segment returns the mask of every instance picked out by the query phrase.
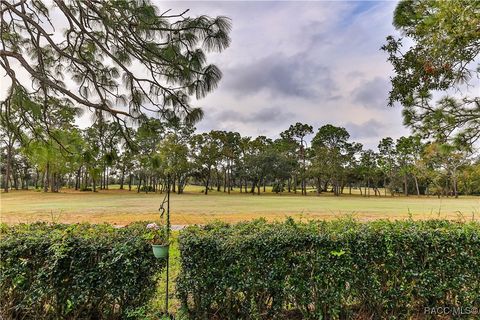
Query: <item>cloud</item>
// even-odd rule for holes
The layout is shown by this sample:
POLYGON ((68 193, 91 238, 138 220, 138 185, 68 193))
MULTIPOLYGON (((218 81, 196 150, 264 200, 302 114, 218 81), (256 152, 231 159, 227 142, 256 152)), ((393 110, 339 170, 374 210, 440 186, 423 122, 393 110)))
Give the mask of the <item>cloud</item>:
POLYGON ((274 123, 276 124, 285 122, 295 116, 290 112, 283 112, 280 108, 274 107, 266 107, 254 112, 243 112, 243 113, 236 111, 227 109, 221 110, 211 110, 210 112, 209 121, 215 121, 221 123, 227 122, 231 123, 235 123, 250 124, 248 123, 262 124, 266 125, 267 124, 274 123))
POLYGON ((389 87, 388 77, 393 73, 385 53, 379 50, 387 35, 396 33, 391 24, 395 2, 322 1, 234 2, 215 2, 203 1, 195 3, 179 3, 184 8, 191 7, 194 14, 224 15, 232 18, 232 45, 220 54, 209 55, 209 61, 218 64, 224 75, 218 89, 196 104, 205 110, 205 119, 197 125, 200 131, 221 130, 233 130, 247 136, 262 134, 274 138, 291 124, 297 122, 308 123, 317 128, 329 123, 348 128, 353 140, 363 143, 366 147, 375 148, 380 137, 387 136, 397 137, 405 133, 399 108, 387 108, 386 103, 389 87))
POLYGON ((331 75, 330 68, 317 61, 312 61, 305 53, 289 56, 277 52, 246 65, 240 65, 225 71, 225 88, 241 95, 251 94, 255 94, 262 91, 267 91, 272 97, 298 97, 306 99, 313 99, 321 97, 330 98, 336 87, 335 82, 331 75))
POLYGON ((353 140, 357 139, 368 138, 378 138, 379 141, 383 137, 383 133, 386 128, 386 125, 374 119, 367 120, 369 121, 358 124, 351 122, 345 123, 345 127, 350 134, 353 140))
POLYGON ((188 14, 192 17, 205 14, 212 16, 224 15, 232 19, 231 46, 222 53, 207 53, 207 62, 216 64, 222 71, 224 76, 217 89, 201 100, 192 99, 193 106, 204 108, 205 119, 198 124, 199 131, 222 130, 233 130, 247 136, 264 135, 275 137, 292 123, 299 122, 308 123, 318 128, 327 123, 348 128, 352 139, 374 148, 380 137, 391 136, 395 138, 408 132, 402 125, 401 108, 386 108, 386 101, 390 85, 388 79, 393 71, 385 53, 379 50, 387 35, 396 33, 392 26, 392 17, 396 2, 390 1, 169 1, 153 0, 161 11, 172 8, 172 13, 180 13, 189 8, 188 14))
POLYGON ((225 75, 218 89, 196 104, 205 110, 205 119, 197 125, 200 131, 209 131, 213 129, 239 131, 242 135, 251 136, 261 134, 274 138, 291 124, 298 122, 312 124, 316 129, 328 123, 347 128, 355 141, 362 143, 366 148, 375 148, 380 137, 391 136, 395 138, 408 133, 402 125, 401 108, 387 108, 386 101, 390 85, 388 79, 393 71, 385 53, 379 50, 387 35, 396 33, 391 24, 395 2, 375 2, 369 3, 352 1, 252 2, 199 2, 194 6, 195 12, 226 15, 232 18, 232 46, 219 55, 209 55, 210 61, 218 65, 225 75))
POLYGON ((353 100, 360 102, 364 107, 369 108, 384 109, 387 105, 387 99, 390 86, 390 82, 386 79, 381 77, 376 77, 369 81, 363 83, 352 92, 353 100))

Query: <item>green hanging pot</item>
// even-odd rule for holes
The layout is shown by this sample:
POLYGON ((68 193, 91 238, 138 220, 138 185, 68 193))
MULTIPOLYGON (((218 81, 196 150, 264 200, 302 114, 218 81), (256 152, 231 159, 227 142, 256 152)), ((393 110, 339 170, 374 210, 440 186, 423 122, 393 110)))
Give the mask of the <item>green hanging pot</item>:
POLYGON ((154 255, 157 258, 167 258, 169 254, 169 245, 158 245, 152 244, 152 247, 154 255))

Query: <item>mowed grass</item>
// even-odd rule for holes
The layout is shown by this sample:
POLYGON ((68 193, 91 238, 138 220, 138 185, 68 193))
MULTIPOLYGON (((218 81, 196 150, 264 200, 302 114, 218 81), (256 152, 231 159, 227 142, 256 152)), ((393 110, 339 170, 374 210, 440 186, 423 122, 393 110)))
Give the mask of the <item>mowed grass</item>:
MULTIPOLYGON (((183 195, 171 194, 171 222, 178 225, 203 224, 216 220, 235 222, 263 217, 269 220, 281 220, 288 216, 304 220, 315 219, 331 219, 348 216, 361 220, 384 219, 403 219, 411 217, 415 219, 440 218, 472 220, 480 220, 480 197, 441 198, 433 197, 400 196, 392 197, 380 196, 363 197, 358 194, 336 197, 328 192, 318 196, 312 191, 306 196, 290 193, 277 194, 268 192, 257 195, 241 193, 236 190, 229 195, 222 192, 213 191, 206 195, 201 193, 202 187, 189 186, 183 195)), ((158 208, 165 194, 157 193, 140 193, 112 188, 94 193, 69 190, 64 189, 57 193, 45 193, 33 190, 23 191, 13 191, 1 194, 1 221, 7 223, 43 221, 71 223, 75 222, 110 223, 120 225, 125 225, 133 221, 144 220, 158 220, 159 216, 158 208)))

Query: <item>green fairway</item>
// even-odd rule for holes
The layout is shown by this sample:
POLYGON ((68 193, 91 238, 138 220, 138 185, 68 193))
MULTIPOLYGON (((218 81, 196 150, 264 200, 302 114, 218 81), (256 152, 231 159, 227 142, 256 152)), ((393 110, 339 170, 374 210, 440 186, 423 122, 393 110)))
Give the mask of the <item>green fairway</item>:
MULTIPOLYGON (((206 223, 216 219, 230 222, 234 222, 262 217, 269 219, 282 219, 288 216, 304 219, 329 219, 350 215, 361 220, 382 219, 402 219, 410 216, 416 219, 436 218, 465 219, 480 219, 480 197, 441 198, 433 197, 400 196, 392 197, 363 197, 357 194, 337 197, 330 194, 315 195, 312 191, 307 197, 291 193, 275 194, 268 191, 260 195, 242 194, 236 191, 229 195, 225 193, 213 191, 207 195, 202 194, 200 187, 188 187, 184 195, 172 194, 171 203, 172 223, 182 225, 206 223)), ((164 195, 160 194, 111 189, 98 192, 77 192, 70 190, 62 190, 58 193, 45 193, 37 191, 13 191, 1 194, 1 221, 8 223, 41 221, 74 222, 105 222, 122 225, 137 220, 155 220, 158 216, 158 208, 164 195)))

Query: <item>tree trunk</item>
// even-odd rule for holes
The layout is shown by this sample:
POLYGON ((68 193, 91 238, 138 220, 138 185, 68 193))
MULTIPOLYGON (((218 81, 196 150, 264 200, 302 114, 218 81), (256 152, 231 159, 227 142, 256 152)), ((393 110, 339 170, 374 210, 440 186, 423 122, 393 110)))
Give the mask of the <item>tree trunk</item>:
POLYGON ((387 195, 387 190, 386 177, 384 177, 384 193, 386 197, 387 195))
POLYGON ((11 154, 12 152, 10 144, 8 147, 7 145, 7 159, 6 168, 5 181, 4 190, 7 194, 9 191, 9 180, 11 173, 11 160, 12 156, 11 154))
POLYGON ((407 176, 405 173, 404 178, 404 195, 407 196, 408 196, 408 185, 407 176))
POLYGON ((337 177, 335 180, 334 187, 334 194, 335 196, 339 196, 340 192, 339 188, 340 188, 339 182, 337 177))
POLYGON ((205 189, 204 194, 206 195, 208 194, 209 184, 211 176, 211 169, 209 169, 208 172, 208 174, 205 179, 205 189))
POLYGON ((26 185, 26 179, 27 181, 26 177, 27 175, 26 168, 24 168, 23 173, 21 179, 21 189, 24 190, 26 185))
POLYGON ((51 177, 51 182, 50 189, 52 193, 55 192, 56 175, 56 173, 53 173, 51 177))
POLYGON ((47 162, 47 163, 44 175, 44 192, 48 192, 49 184, 49 162, 47 162))
POLYGON ((108 191, 109 185, 109 169, 107 166, 106 170, 105 183, 105 187, 108 191))
POLYGON ((105 169, 103 165, 101 174, 100 179, 100 189, 103 190, 104 188, 104 175, 105 169))
POLYGON ((227 171, 228 173, 227 177, 228 185, 228 193, 229 195, 232 189, 231 176, 231 164, 229 159, 228 164, 227 171))
POLYGON ((227 187, 227 171, 225 168, 224 173, 224 180, 223 187, 223 191, 225 194, 227 187))
POLYGON ((120 189, 122 190, 124 189, 124 185, 125 171, 125 167, 123 164, 122 169, 120 183, 120 189))
POLYGON ((448 197, 449 193, 448 179, 446 179, 445 181, 445 185, 444 192, 443 190, 444 195, 448 197))
POLYGON ((12 165, 12 174, 13 184, 13 188, 16 190, 18 190, 18 169, 12 165))
POLYGON ((75 180, 75 190, 78 190, 80 187, 80 178, 82 166, 81 168, 80 166, 76 173, 75 180))
POLYGON ((84 188, 87 188, 89 185, 89 177, 88 170, 85 170, 84 181, 84 188))
POLYGON ((452 178, 453 181, 452 181, 454 193, 455 198, 458 198, 458 195, 457 180, 455 173, 452 178))
POLYGON ((302 191, 302 195, 306 195, 306 184, 305 177, 306 167, 305 154, 305 150, 303 146, 303 137, 300 142, 301 144, 301 152, 303 165, 302 170, 301 185, 302 191))
POLYGON ((418 184, 418 180, 416 176, 414 174, 414 179, 417 195, 418 196, 420 196, 419 186, 418 184))
POLYGON ((328 184, 329 181, 327 179, 324 183, 323 190, 325 192, 327 192, 328 184))
POLYGON ((36 172, 34 186, 36 190, 38 187, 38 185, 39 173, 37 168, 35 168, 36 172))
POLYGON ((368 198, 369 196, 370 198, 370 183, 369 185, 370 181, 370 179, 368 176, 367 181, 368 198))

